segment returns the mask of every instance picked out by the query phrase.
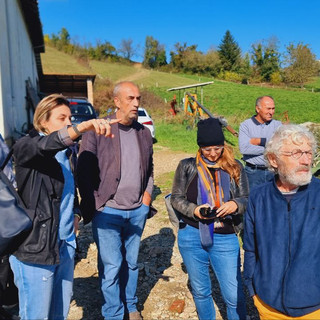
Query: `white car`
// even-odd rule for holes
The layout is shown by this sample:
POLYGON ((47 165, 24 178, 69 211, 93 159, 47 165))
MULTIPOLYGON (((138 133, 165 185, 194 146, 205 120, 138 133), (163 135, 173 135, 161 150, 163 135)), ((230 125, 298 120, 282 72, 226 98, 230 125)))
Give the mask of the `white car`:
POLYGON ((149 115, 146 110, 146 109, 139 107, 138 110, 138 122, 144 125, 150 130, 152 138, 155 139, 155 130, 152 118, 149 115))

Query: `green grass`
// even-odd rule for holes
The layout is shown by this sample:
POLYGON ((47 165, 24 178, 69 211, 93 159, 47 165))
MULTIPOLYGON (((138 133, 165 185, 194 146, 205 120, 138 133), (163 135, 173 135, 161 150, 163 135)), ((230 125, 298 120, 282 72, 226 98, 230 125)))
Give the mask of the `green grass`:
POLYGON ((128 65, 117 63, 97 61, 89 61, 88 65, 79 61, 74 57, 59 51, 53 47, 46 46, 46 51, 41 57, 44 73, 80 74, 94 73, 100 78, 107 78, 114 82, 122 80, 128 80, 133 81, 138 84, 141 88, 159 88, 163 87, 168 88, 178 86, 191 84, 195 81, 193 77, 178 74, 174 74, 152 70, 145 69, 140 64, 132 65, 128 65))
POLYGON ((96 73, 103 78, 107 78, 115 82, 122 80, 126 80, 133 81, 139 85, 141 89, 156 87, 173 87, 179 85, 185 85, 190 84, 194 82, 191 78, 185 77, 181 75, 173 74, 151 70, 146 69, 138 65, 134 66, 126 65, 122 65, 117 63, 113 63, 96 61, 91 61, 90 64, 92 71, 96 73))
MULTIPOLYGON (((272 88, 268 88, 256 86, 250 86, 227 82, 219 81, 214 81, 214 84, 204 87, 203 103, 212 113, 224 116, 227 120, 229 125, 238 131, 240 123, 247 118, 251 117, 255 112, 255 101, 258 96, 267 95, 272 95, 276 103, 276 112, 274 118, 285 122, 284 112, 287 112, 291 123, 302 123, 310 121, 316 123, 320 123, 320 93, 297 89, 299 90, 272 88)), ((157 138, 160 143, 174 150, 179 150, 191 152, 196 150, 196 129, 189 131, 186 130, 186 125, 180 123, 174 124, 167 124, 161 119, 154 118, 157 132, 157 138)), ((174 93, 167 91, 167 87, 152 87, 152 91, 168 101, 172 99, 174 93)), ((226 140, 233 146, 236 157, 240 160, 241 156, 239 151, 237 138, 225 131, 226 140)), ((188 76, 195 83, 200 79, 194 76, 188 76)), ((210 81, 210 78, 202 78, 201 81, 210 81)), ((197 98, 200 100, 200 93, 197 98)))
POLYGON ((194 84, 194 81, 182 75, 163 72, 157 71, 151 70, 153 71, 147 70, 149 71, 148 75, 146 74, 135 81, 140 87, 147 88, 149 89, 154 87, 157 88, 163 88, 161 87, 169 88, 184 85, 194 84))
MULTIPOLYGON (((219 81, 214 81, 214 84, 204 87, 204 106, 208 108, 211 112, 226 117, 230 125, 237 129, 242 121, 255 113, 255 101, 258 96, 267 95, 273 95, 276 105, 276 112, 274 118, 284 121, 284 117, 283 113, 287 111, 290 121, 294 123, 301 123, 309 121, 320 123, 320 94, 299 90, 290 90, 275 88, 268 88, 256 86, 251 86, 219 81)), ((152 91, 168 100, 172 100, 173 92, 166 92, 166 88, 152 88, 152 91)), ((197 99, 200 100, 200 94, 197 99)))
POLYGON ((81 64, 73 57, 48 46, 45 47, 45 53, 42 53, 41 56, 42 65, 44 74, 50 73, 69 74, 90 74, 94 73, 89 67, 81 64))
POLYGON ((100 77, 107 78, 113 81, 118 81, 125 78, 132 76, 137 72, 137 68, 136 68, 132 66, 124 65, 117 63, 112 63, 97 61, 90 61, 90 66, 92 71, 98 75, 100 77))
POLYGON ((160 145, 168 147, 173 150, 182 151, 190 153, 197 151, 196 136, 196 130, 187 130, 187 125, 179 124, 167 123, 163 121, 158 121, 160 122, 156 122, 156 131, 157 141, 160 145))
POLYGON ((320 77, 315 77, 314 79, 305 85, 305 89, 306 87, 309 91, 320 92, 320 77))
MULTIPOLYGON (((197 136, 197 132, 196 127, 191 128, 189 124, 173 123, 167 123, 164 121, 155 121, 156 130, 157 142, 154 146, 154 150, 157 151, 157 143, 162 146, 166 146, 172 150, 178 151, 182 151, 188 153, 193 153, 195 154, 198 149, 198 146, 196 142, 197 136)), ((238 139, 226 130, 224 131, 226 142, 232 146, 234 150, 235 157, 239 159, 242 158, 238 148, 238 139)))
MULTIPOLYGON (((258 96, 271 95, 275 98, 276 112, 274 118, 282 121, 286 120, 283 113, 288 112, 290 122, 295 123, 311 122, 320 123, 320 78, 318 77, 309 83, 306 90, 295 88, 289 89, 243 85, 229 82, 215 80, 214 84, 203 87, 203 105, 213 113, 225 117, 230 125, 237 131, 241 122, 255 113, 255 101, 258 96), (315 88, 313 93, 309 88, 315 88)), ((174 94, 179 98, 183 97, 183 92, 168 92, 169 88, 210 81, 214 80, 210 77, 200 77, 193 75, 174 74, 145 69, 138 65, 133 66, 107 62, 90 61, 89 66, 85 66, 72 57, 46 46, 46 52, 42 57, 42 61, 44 73, 96 73, 98 77, 107 78, 115 82, 121 80, 131 80, 140 85, 142 89, 146 88, 162 98, 167 102, 172 100, 174 94)), ((181 121, 166 121, 163 116, 164 112, 157 113, 153 110, 157 138, 159 145, 166 146, 174 150, 179 150, 187 152, 193 152, 197 149, 196 142, 196 129, 190 130, 190 125, 181 121)), ((236 157, 241 157, 237 148, 237 138, 226 132, 226 140, 235 147, 236 157)), ((197 93, 200 102, 200 87, 197 93)), ((196 89, 187 89, 193 94, 196 89)), ((168 103, 162 107, 169 109, 168 103)))

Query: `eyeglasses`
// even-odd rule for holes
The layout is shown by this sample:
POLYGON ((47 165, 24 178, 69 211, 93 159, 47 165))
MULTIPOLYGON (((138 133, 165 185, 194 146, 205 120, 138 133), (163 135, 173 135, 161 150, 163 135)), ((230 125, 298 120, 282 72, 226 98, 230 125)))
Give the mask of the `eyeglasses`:
POLYGON ((213 151, 218 152, 224 149, 224 146, 219 146, 215 147, 202 147, 201 150, 207 152, 208 152, 208 153, 213 151))
POLYGON ((313 150, 303 151, 299 149, 296 149, 290 152, 288 151, 284 151, 280 153, 286 156, 290 156, 294 159, 299 159, 304 154, 306 154, 307 158, 311 159, 313 156, 313 150))

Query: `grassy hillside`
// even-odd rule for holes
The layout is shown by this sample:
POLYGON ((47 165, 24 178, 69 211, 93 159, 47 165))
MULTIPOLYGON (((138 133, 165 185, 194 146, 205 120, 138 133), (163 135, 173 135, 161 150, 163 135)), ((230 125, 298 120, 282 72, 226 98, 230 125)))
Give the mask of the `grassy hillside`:
POLYGON ((78 60, 71 56, 46 45, 46 52, 41 55, 42 64, 44 73, 80 74, 92 73, 97 74, 97 79, 107 78, 115 82, 123 80, 128 80, 133 81, 138 84, 143 88, 158 87, 171 87, 181 85, 185 85, 193 83, 194 79, 180 75, 172 74, 150 70, 142 68, 140 64, 132 65, 126 65, 122 64, 97 61, 90 61, 88 64, 81 60, 78 60))
MULTIPOLYGON (((255 109, 255 101, 257 97, 264 95, 270 95, 274 97, 276 104, 276 108, 275 119, 284 120, 284 112, 288 111, 288 115, 291 122, 300 123, 310 121, 320 123, 320 94, 307 91, 272 88, 268 88, 256 86, 251 86, 219 81, 215 80, 213 85, 204 87, 204 105, 213 112, 225 116, 237 127, 239 123, 253 114, 255 109)), ((172 100, 173 92, 167 92, 165 87, 160 88, 153 88, 152 90, 168 100, 172 100)), ((196 83, 197 77, 194 77, 194 83, 196 83)), ((200 94, 197 99, 200 100, 200 94)), ((202 79, 205 81, 210 79, 202 79)))
MULTIPOLYGON (((276 103, 276 109, 275 118, 284 121, 284 113, 287 112, 290 121, 295 123, 312 122, 320 123, 320 78, 315 78, 313 82, 309 84, 309 88, 314 88, 314 92, 298 89, 285 89, 245 85, 215 80, 213 84, 203 88, 204 96, 203 104, 214 113, 225 116, 231 126, 238 130, 240 122, 254 114, 254 108, 256 97, 263 95, 272 95, 276 103)), ((134 66, 92 61, 86 65, 69 56, 47 46, 46 53, 42 55, 42 60, 44 72, 71 73, 96 73, 98 79, 107 78, 115 82, 121 80, 131 80, 140 85, 141 89, 147 88, 167 101, 171 100, 176 92, 167 92, 168 88, 214 80, 210 78, 173 74, 144 69, 138 64, 134 66)), ((196 150, 195 137, 195 130, 190 130, 190 124, 180 117, 179 121, 169 121, 167 116, 163 116, 166 112, 159 113, 150 106, 145 105, 146 109, 151 109, 156 125, 157 138, 160 144, 179 150, 190 152, 196 150)), ((227 133, 227 138, 233 145, 237 147, 237 139, 227 133)), ((200 102, 200 89, 198 89, 198 99, 200 102)), ((167 104, 162 107, 169 109, 169 105, 167 104)), ((189 92, 196 92, 190 88, 189 92)))
POLYGON ((44 74, 49 73, 72 74, 87 74, 93 73, 88 66, 82 64, 73 57, 69 55, 59 51, 53 48, 46 46, 45 53, 41 53, 41 58, 43 70, 44 74))
MULTIPOLYGON (((289 90, 273 88, 265 88, 257 86, 250 86, 233 83, 218 81, 215 80, 213 85, 204 87, 204 100, 203 104, 213 113, 224 116, 235 130, 238 131, 239 125, 243 120, 252 116, 255 112, 255 101, 257 97, 264 95, 270 95, 274 97, 276 104, 275 118, 285 122, 285 113, 287 112, 290 122, 294 123, 313 122, 320 123, 320 93, 298 90, 289 90)), ((186 132, 186 126, 180 126, 168 125, 165 121, 161 121, 156 122, 159 135, 159 140, 161 144, 168 146, 174 149, 179 149, 187 151, 195 150, 196 146, 195 141, 195 130, 186 132)), ((174 93, 166 91, 166 88, 151 88, 155 93, 170 101, 174 93)), ((240 157, 237 140, 236 138, 227 132, 226 135, 228 142, 232 144, 236 149, 237 156, 240 157)), ((198 78, 194 76, 194 83, 198 78)), ((203 82, 211 79, 202 79, 203 82)))

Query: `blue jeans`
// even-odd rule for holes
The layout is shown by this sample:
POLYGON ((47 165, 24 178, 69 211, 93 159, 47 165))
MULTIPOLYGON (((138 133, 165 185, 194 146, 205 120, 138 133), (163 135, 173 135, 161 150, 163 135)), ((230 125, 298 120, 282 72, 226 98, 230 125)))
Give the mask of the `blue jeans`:
POLYGON ((251 191, 253 187, 272 180, 274 176, 273 172, 272 172, 268 170, 263 170, 255 168, 252 168, 248 166, 245 166, 245 171, 247 175, 249 183, 249 187, 251 191))
POLYGON ((68 314, 71 299, 73 292, 74 261, 75 249, 64 241, 61 241, 59 252, 60 256, 60 263, 56 265, 45 265, 26 263, 22 262, 12 255, 10 258, 10 264, 14 274, 14 281, 19 291, 19 315, 21 320, 46 319, 55 320, 66 319, 68 314))
POLYGON ((132 210, 120 210, 107 207, 101 212, 97 211, 92 222, 93 236, 98 248, 98 262, 99 278, 104 301, 102 308, 102 314, 107 320, 116 319, 122 320, 125 313, 133 312, 137 310, 136 305, 137 301, 136 292, 139 271, 137 263, 141 236, 144 228, 149 208, 149 207, 143 204, 140 207, 132 210))
POLYGON ((200 320, 212 320, 216 317, 214 305, 212 297, 212 290, 209 269, 210 263, 219 283, 222 295, 227 307, 227 315, 229 320, 246 319, 246 307, 241 278, 240 267, 240 250, 237 236, 234 234, 214 234, 214 241, 211 247, 202 248, 200 237, 199 230, 191 226, 187 225, 178 231, 178 246, 188 273, 194 300, 197 310, 198 316, 200 320))

